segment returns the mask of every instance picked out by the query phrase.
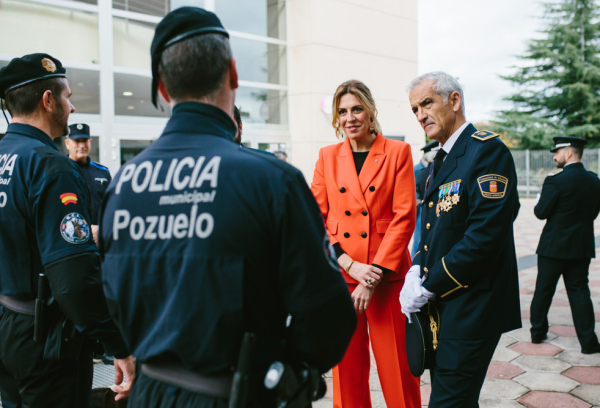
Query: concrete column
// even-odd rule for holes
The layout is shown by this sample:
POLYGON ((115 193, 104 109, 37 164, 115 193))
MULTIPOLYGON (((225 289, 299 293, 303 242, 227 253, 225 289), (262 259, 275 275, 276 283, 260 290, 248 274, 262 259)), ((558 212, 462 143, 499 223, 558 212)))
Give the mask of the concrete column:
POLYGON ((288 13, 289 93, 289 119, 291 139, 290 161, 304 172, 307 181, 311 182, 320 147, 338 142, 331 124, 332 116, 320 110, 320 102, 329 95, 333 95, 338 85, 349 79, 361 79, 371 90, 375 99, 384 136, 388 134, 405 136, 405 141, 411 144, 415 161, 421 158, 419 150, 424 144, 424 135, 411 110, 405 90, 410 80, 417 76, 417 0, 370 0, 366 2, 358 0, 288 0, 288 13))
POLYGON ((100 152, 100 162, 109 168, 113 177, 120 167, 120 141, 114 136, 113 125, 115 114, 115 106, 113 66, 113 31, 112 8, 112 0, 98 0, 99 13, 98 17, 99 21, 100 63, 100 103, 101 125, 99 144, 100 152))

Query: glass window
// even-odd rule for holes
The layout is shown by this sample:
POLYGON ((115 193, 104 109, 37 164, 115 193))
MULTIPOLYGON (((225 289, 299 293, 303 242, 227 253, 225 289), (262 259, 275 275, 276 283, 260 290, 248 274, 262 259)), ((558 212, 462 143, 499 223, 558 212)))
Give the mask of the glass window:
MULTIPOLYGON (((100 91, 99 72, 72 68, 67 68, 67 75, 70 88, 72 92, 71 101, 75 107, 77 113, 96 114, 100 114, 100 91)), ((9 62, 0 60, 0 68, 4 67, 9 62)))
POLYGON ((243 123, 278 124, 287 124, 287 91, 260 89, 262 88, 239 87, 237 91, 236 96, 236 105, 240 111, 243 123))
POLYGON ((89 63, 99 63, 99 35, 98 18, 96 14, 10 0, 1 0, 0 5, 0 39, 0 53, 16 55, 24 55, 43 51, 62 61, 69 61, 89 63))
POLYGON ((275 38, 282 39, 286 39, 285 12, 285 0, 215 0, 216 15, 218 15, 226 29, 275 38))
POLYGON ((286 47, 284 46, 257 41, 232 37, 231 40, 232 49, 240 79, 250 81, 285 85, 287 83, 286 66, 286 47))
POLYGON ((147 70, 151 70, 150 46, 154 35, 155 28, 155 24, 113 17, 113 51, 114 65, 117 66, 142 69, 147 70))
POLYGON ((114 76, 115 100, 115 115, 155 117, 170 117, 171 113, 170 105, 159 96, 161 104, 164 110, 155 108, 151 100, 151 78, 134 75, 115 73, 114 76))
POLYGON ((284 152, 286 152, 286 144, 284 143, 259 143, 258 146, 259 150, 268 151, 272 153, 279 151, 284 152))
POLYGON ((126 0, 113 0, 112 2, 113 8, 128 11, 162 17, 166 15, 170 11, 185 6, 192 6, 204 8, 204 0, 126 0))
POLYGON ((153 142, 149 140, 120 140, 121 165, 134 157, 141 152, 153 142))
POLYGON ((83 3, 93 5, 97 5, 97 0, 69 0, 71 1, 83 3))
POLYGON ((100 114, 100 87, 99 72, 86 70, 67 68, 67 75, 72 94, 70 99, 75 108, 77 113, 96 114, 100 114))

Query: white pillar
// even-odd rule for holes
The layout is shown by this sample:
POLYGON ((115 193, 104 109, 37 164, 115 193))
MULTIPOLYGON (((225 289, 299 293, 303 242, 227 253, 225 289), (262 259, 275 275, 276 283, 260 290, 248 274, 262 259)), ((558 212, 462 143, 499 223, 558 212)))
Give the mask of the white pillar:
POLYGON ((98 4, 100 64, 100 100, 101 128, 99 144, 100 152, 100 162, 104 165, 108 167, 112 175, 116 173, 120 166, 120 141, 113 134, 113 125, 115 114, 115 108, 113 66, 113 37, 112 0, 98 0, 98 4))

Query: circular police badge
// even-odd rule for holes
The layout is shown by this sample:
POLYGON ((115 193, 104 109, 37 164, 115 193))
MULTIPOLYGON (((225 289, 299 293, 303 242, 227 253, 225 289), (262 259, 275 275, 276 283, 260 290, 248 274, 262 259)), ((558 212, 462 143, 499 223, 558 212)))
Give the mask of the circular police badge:
POLYGON ((77 124, 76 127, 78 130, 82 130, 83 129, 83 125, 81 124, 77 124))
POLYGON ((60 228, 62 237, 69 243, 80 244, 87 242, 90 236, 90 227, 84 217, 78 213, 74 212, 65 216, 62 221, 60 228))

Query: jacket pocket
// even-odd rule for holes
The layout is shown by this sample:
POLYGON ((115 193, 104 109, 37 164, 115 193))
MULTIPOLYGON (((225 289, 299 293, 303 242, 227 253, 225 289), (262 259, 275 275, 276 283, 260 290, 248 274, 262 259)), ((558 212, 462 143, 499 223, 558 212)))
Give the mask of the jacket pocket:
POLYGON ((376 220, 376 229, 379 234, 385 234, 392 220, 376 220))
POLYGON ((338 226, 338 221, 332 220, 327 220, 326 222, 327 230, 328 230, 330 234, 335 235, 337 234, 338 226))

